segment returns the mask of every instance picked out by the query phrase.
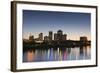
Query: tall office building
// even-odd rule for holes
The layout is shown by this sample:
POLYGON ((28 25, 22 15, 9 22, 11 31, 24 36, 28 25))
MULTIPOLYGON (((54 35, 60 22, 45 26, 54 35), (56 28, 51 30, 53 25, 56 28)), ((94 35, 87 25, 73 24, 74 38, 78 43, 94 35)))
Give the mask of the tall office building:
POLYGON ((62 30, 58 30, 57 33, 57 38, 60 42, 62 39, 63 31, 62 30))
POLYGON ((32 35, 30 35, 29 38, 29 40, 34 40, 34 36, 32 35))
POLYGON ((52 41, 53 39, 53 32, 51 31, 49 31, 49 41, 52 41))
POLYGON ((63 36, 62 34, 62 39, 63 41, 67 40, 67 35, 65 33, 63 36))
POLYGON ((58 30, 57 33, 54 34, 54 40, 57 41, 63 41, 67 40, 67 34, 63 34, 63 31, 62 30, 58 30))
POLYGON ((57 41, 58 40, 57 35, 57 33, 55 33, 54 36, 54 40, 57 41))
POLYGON ((62 30, 58 30, 57 33, 58 34, 62 35, 63 33, 63 31, 62 30))
POLYGON ((42 41, 43 41, 43 33, 40 33, 39 36, 39 40, 42 41))

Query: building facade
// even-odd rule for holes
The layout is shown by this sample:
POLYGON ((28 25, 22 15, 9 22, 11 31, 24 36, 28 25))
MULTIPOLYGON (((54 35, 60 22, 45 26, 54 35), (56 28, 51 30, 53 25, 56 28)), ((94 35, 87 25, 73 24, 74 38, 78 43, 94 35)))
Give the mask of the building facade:
POLYGON ((53 39, 53 32, 51 31, 49 31, 49 41, 52 41, 53 39))
POLYGON ((84 41, 84 42, 88 40, 86 36, 82 36, 81 38, 80 36, 80 41, 84 41))
POLYGON ((29 38, 29 40, 34 40, 34 36, 32 35, 30 35, 29 38))
POLYGON ((40 33, 39 36, 39 41, 43 41, 43 33, 40 33))
POLYGON ((57 35, 57 33, 55 33, 54 36, 54 40, 57 41, 58 40, 57 35))
POLYGON ((67 35, 65 33, 63 36, 62 34, 62 39, 63 41, 67 40, 67 35))
POLYGON ((49 41, 49 37, 48 36, 44 36, 44 41, 49 41))
POLYGON ((63 34, 63 31, 62 30, 58 30, 57 33, 54 34, 54 40, 57 41, 63 41, 67 40, 67 34, 63 34))

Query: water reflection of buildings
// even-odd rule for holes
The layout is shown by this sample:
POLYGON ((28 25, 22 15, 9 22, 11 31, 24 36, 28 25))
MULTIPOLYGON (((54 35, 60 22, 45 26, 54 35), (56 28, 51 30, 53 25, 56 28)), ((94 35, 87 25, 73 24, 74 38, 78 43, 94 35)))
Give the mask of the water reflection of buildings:
POLYGON ((32 62, 35 58, 35 52, 33 51, 28 51, 27 54, 27 58, 26 58, 28 62, 32 62))
POLYGON ((44 49, 44 51, 42 47, 42 49, 35 49, 31 51, 29 49, 26 54, 27 56, 26 55, 27 59, 26 57, 27 60, 24 62, 31 62, 46 61, 57 61, 72 60, 79 60, 90 59, 91 57, 91 53, 90 49, 91 51, 90 47, 85 47, 87 46, 83 47, 69 48, 64 47, 62 48, 52 48, 44 49))
POLYGON ((91 57, 90 53, 91 53, 90 49, 91 50, 90 48, 92 47, 88 46, 82 46, 84 47, 80 46, 80 55, 82 55, 84 56, 80 58, 86 59, 84 58, 88 57, 86 58, 91 57))
POLYGON ((92 46, 90 45, 91 41, 88 41, 87 37, 86 36, 82 36, 81 35, 80 40, 76 41, 78 40, 67 40, 67 34, 63 34, 63 31, 62 30, 58 30, 57 32, 53 34, 53 31, 49 31, 48 33, 49 34, 43 37, 43 33, 39 33, 38 37, 36 38, 34 38, 34 35, 30 35, 29 37, 30 38, 26 40, 22 40, 24 41, 23 47, 24 47, 23 49, 27 52, 25 57, 27 57, 25 61, 25 62, 44 61, 57 61, 70 60, 74 60, 89 59, 91 58, 91 54, 89 53, 91 53, 90 49, 91 47, 88 47, 87 49, 87 45, 80 45, 83 44, 89 44, 89 46, 92 46), (74 46, 74 47, 71 46, 75 45, 74 46), (34 50, 32 51, 29 50, 34 50), (79 46, 76 46, 77 45, 79 46))

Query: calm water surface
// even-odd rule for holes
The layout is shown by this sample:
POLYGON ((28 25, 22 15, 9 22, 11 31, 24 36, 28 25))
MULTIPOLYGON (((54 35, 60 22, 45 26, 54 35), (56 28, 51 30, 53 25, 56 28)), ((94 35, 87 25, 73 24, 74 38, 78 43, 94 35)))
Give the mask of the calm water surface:
POLYGON ((61 48, 57 47, 59 48, 44 48, 46 49, 42 48, 37 49, 33 48, 30 50, 24 51, 23 54, 23 62, 36 62, 51 61, 62 61, 67 60, 65 61, 70 60, 82 60, 91 59, 91 47, 87 46, 83 47, 67 48, 65 47, 61 48))

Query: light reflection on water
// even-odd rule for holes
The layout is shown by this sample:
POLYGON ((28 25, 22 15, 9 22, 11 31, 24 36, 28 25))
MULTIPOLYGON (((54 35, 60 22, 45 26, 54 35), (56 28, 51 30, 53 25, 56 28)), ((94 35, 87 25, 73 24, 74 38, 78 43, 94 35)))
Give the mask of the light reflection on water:
POLYGON ((91 47, 87 46, 83 47, 79 47, 69 48, 62 47, 64 48, 58 48, 60 47, 56 48, 49 48, 43 49, 45 48, 36 49, 32 48, 34 49, 28 50, 23 52, 23 62, 35 62, 50 61, 57 61, 72 60, 82 60, 91 59, 91 47))

